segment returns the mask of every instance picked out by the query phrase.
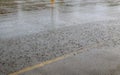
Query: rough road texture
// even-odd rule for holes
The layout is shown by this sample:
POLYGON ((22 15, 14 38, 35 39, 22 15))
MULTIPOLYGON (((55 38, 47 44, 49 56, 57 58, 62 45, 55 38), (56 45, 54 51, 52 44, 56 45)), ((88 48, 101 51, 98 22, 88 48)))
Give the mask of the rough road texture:
POLYGON ((76 53, 68 57, 63 59, 64 60, 57 61, 53 63, 43 66, 45 67, 40 67, 26 72, 19 74, 22 75, 120 75, 120 62, 119 64, 120 60, 120 46, 110 47, 97 45, 96 47, 82 50, 82 51, 76 53))
POLYGON ((41 32, 36 34, 25 36, 13 38, 5 39, 0 38, 0 75, 6 75, 10 73, 21 69, 28 66, 33 65, 37 63, 43 62, 43 61, 51 59, 62 55, 73 51, 79 50, 86 47, 86 46, 90 45, 103 43, 104 46, 113 46, 113 47, 120 44, 120 24, 118 20, 112 20, 108 21, 102 21, 93 23, 89 23, 78 25, 67 27, 62 28, 48 31, 49 32, 41 32))

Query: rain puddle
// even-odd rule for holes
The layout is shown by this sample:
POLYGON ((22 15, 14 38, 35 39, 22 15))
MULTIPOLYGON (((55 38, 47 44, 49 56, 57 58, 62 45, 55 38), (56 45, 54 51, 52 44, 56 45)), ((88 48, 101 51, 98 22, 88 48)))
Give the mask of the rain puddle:
POLYGON ((67 1, 62 0, 56 1, 56 3, 55 4, 51 4, 51 2, 42 0, 41 1, 35 0, 16 1, 4 2, 1 0, 0 1, 0 38, 5 37, 13 37, 18 36, 31 34, 38 33, 41 31, 54 30, 54 29, 68 26, 75 25, 92 22, 109 20, 114 19, 118 19, 119 17, 120 9, 119 2, 103 2, 105 1, 99 2, 98 0, 98 2, 87 0, 73 0, 75 1, 65 0, 67 1))

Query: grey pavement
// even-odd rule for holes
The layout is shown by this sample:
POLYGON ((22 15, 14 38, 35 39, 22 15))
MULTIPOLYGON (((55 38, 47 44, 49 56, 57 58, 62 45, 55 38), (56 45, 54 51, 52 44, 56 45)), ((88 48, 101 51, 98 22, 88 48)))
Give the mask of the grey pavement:
MULTIPOLYGON (((76 51, 81 50, 86 47, 94 44, 98 44, 98 45, 102 43, 103 46, 112 47, 114 46, 113 51, 116 46, 120 46, 120 13, 120 4, 119 0, 108 0, 104 2, 100 2, 100 0, 96 0, 97 2, 90 1, 89 3, 89 0, 84 1, 80 0, 80 2, 77 0, 70 2, 65 1, 63 0, 63 2, 54 4, 54 7, 49 4, 42 4, 38 2, 32 3, 33 2, 19 3, 14 5, 6 6, 1 6, 0 9, 1 11, 1 8, 8 11, 13 11, 9 13, 0 14, 0 75, 7 75, 16 71, 18 71, 23 68, 42 62, 53 59, 60 56, 76 51)), ((117 62, 117 59, 114 61, 117 62)), ((93 61, 96 60, 95 58, 93 61)), ((109 61, 104 61, 107 62, 109 61)))
POLYGON ((101 47, 97 48, 89 49, 86 50, 81 52, 81 53, 74 55, 71 56, 62 60, 55 62, 51 64, 46 65, 42 67, 35 69, 32 70, 21 74, 19 75, 120 75, 120 47, 116 46, 117 47, 101 47))

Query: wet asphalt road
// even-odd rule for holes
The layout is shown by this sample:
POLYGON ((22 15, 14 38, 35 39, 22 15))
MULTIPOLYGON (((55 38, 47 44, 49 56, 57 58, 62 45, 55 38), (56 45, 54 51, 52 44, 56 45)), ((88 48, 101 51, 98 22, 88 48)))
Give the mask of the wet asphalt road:
MULTIPOLYGON (((36 7, 35 4, 31 5, 23 4, 18 4, 17 7, 19 9, 16 9, 17 12, 6 14, 4 14, 0 15, 0 75, 8 75, 8 74, 19 70, 25 67, 29 66, 48 60, 55 58, 74 51, 81 50, 87 46, 90 46, 94 44, 98 44, 98 45, 102 43, 103 46, 112 47, 114 47, 119 46, 120 42, 120 20, 119 13, 120 11, 119 6, 120 8, 119 3, 85 3, 81 4, 77 3, 73 3, 61 2, 63 3, 58 3, 53 6, 52 8, 50 4, 46 4, 45 6, 36 7), (30 8, 33 7, 32 9, 30 8)), ((119 61, 114 61, 117 62, 119 61)))

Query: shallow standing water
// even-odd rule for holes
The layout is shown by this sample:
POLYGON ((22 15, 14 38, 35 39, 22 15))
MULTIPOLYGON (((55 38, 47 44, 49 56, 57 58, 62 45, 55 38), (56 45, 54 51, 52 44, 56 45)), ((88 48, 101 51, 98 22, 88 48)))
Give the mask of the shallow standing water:
POLYGON ((15 9, 16 11, 16 12, 5 14, 0 14, 0 38, 6 38, 18 36, 27 35, 35 33, 38 33, 42 31, 53 30, 57 28, 69 26, 74 25, 91 22, 98 21, 103 21, 112 19, 116 19, 119 18, 120 8, 118 7, 120 7, 118 3, 114 3, 114 6, 113 3, 109 3, 93 2, 90 3, 90 2, 91 1, 87 2, 81 0, 80 3, 78 0, 72 1, 67 1, 61 0, 61 2, 57 3, 53 5, 52 5, 48 2, 38 2, 32 1, 31 3, 29 2, 16 1, 17 4, 15 9))

